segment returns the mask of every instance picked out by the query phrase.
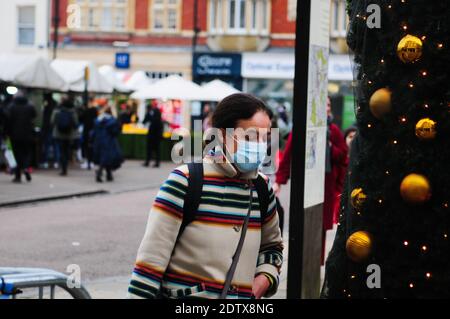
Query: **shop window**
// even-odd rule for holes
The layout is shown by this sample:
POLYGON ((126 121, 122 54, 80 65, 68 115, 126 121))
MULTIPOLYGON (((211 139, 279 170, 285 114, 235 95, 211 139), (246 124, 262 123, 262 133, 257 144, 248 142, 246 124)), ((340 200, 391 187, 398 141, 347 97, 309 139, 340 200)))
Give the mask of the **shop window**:
POLYGON ((346 37, 346 30, 348 21, 346 9, 346 1, 342 0, 332 0, 331 5, 331 37, 346 37))
POLYGON ((25 46, 31 46, 35 44, 35 6, 23 6, 18 8, 18 44, 25 46))
POLYGON ((152 16, 151 18, 153 31, 162 32, 174 32, 179 30, 179 25, 181 6, 181 1, 177 0, 152 0, 152 16))
POLYGON ((296 20, 297 10, 297 0, 288 0, 288 5, 287 20, 291 22, 295 21, 296 20))
POLYGON ((246 5, 244 0, 229 0, 228 3, 228 30, 233 31, 231 30, 238 31, 245 30, 246 20, 246 15, 245 13, 246 5))
POLYGON ((269 0, 209 0, 209 32, 214 33, 243 34, 267 34, 269 29, 269 25, 270 9, 269 0), (223 21, 226 21, 224 26, 223 21))
POLYGON ((128 27, 128 22, 127 18, 128 12, 128 0, 73 0, 70 2, 79 5, 81 12, 81 29, 88 31, 126 31, 128 27))

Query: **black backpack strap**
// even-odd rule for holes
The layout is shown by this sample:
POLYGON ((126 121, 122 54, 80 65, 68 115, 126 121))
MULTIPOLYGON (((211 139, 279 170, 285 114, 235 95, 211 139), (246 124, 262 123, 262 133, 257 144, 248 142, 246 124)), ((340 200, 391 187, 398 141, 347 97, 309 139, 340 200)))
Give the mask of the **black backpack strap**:
POLYGON ((269 203, 269 199, 270 195, 269 194, 268 185, 264 178, 260 175, 258 173, 258 177, 255 179, 253 181, 257 191, 260 209, 261 217, 262 222, 266 219, 268 212, 269 203))
POLYGON ((184 201, 183 212, 183 218, 181 226, 178 234, 177 241, 184 231, 187 225, 195 219, 195 215, 199 207, 202 193, 204 172, 203 163, 188 163, 187 165, 189 170, 188 185, 184 201))

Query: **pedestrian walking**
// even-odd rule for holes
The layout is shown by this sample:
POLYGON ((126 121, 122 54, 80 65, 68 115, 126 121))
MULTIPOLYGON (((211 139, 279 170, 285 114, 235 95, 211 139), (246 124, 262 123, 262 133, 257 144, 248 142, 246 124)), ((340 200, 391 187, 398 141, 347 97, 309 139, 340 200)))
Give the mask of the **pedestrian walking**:
POLYGON ((146 160, 143 166, 148 167, 153 155, 155 156, 155 162, 153 167, 159 167, 160 163, 160 146, 162 138, 163 130, 163 124, 160 111, 157 105, 157 103, 153 102, 147 106, 147 111, 143 123, 144 125, 148 125, 147 143, 146 146, 147 147, 146 154, 146 160))
POLYGON ((120 106, 121 112, 120 110, 119 118, 119 122, 121 125, 130 124, 131 122, 131 112, 130 108, 126 103, 122 103, 120 106))
POLYGON ((96 172, 96 182, 102 182, 103 171, 106 171, 106 175, 107 181, 113 181, 113 176, 112 172, 120 167, 123 161, 123 158, 119 143, 117 138, 121 131, 121 124, 112 116, 111 107, 105 107, 95 122, 91 137, 92 141, 93 155, 93 162, 98 165, 98 169, 96 172))
MULTIPOLYGON (((327 230, 331 230, 337 218, 339 207, 339 201, 342 191, 346 171, 348 163, 348 148, 345 142, 344 137, 339 128, 333 122, 330 99, 328 97, 327 108, 327 142, 326 147, 325 178, 325 183, 324 187, 325 191, 323 214, 322 254, 321 259, 323 265, 325 260, 325 250, 326 234, 327 230)), ((286 184, 290 177, 290 169, 292 160, 291 156, 292 150, 292 132, 288 137, 283 155, 280 161, 279 169, 276 174, 276 181, 274 184, 274 190, 277 195, 281 189, 281 185, 286 184)))
POLYGON ((93 151, 91 141, 92 130, 94 129, 95 124, 98 114, 98 110, 96 106, 91 102, 88 107, 83 109, 82 114, 80 118, 80 122, 82 123, 82 139, 81 143, 82 151, 82 157, 86 160, 82 167, 91 170, 91 165, 93 161, 93 151))
POLYGON ((218 132, 216 138, 222 142, 214 147, 201 163, 192 163, 176 168, 162 186, 151 209, 145 234, 137 254, 137 259, 128 291, 130 298, 219 298, 249 299, 272 296, 277 290, 282 259, 282 243, 275 200, 268 178, 257 172, 267 151, 267 131, 271 124, 265 104, 260 100, 250 95, 239 93, 225 98, 218 104, 212 119, 213 128, 218 132), (253 139, 247 140, 243 132, 249 129, 266 132, 253 135, 253 139))
POLYGON ((60 153, 60 163, 61 169, 60 176, 67 176, 68 164, 72 156, 72 148, 73 142, 78 138, 78 132, 77 128, 79 123, 78 116, 75 111, 73 99, 70 97, 65 97, 58 108, 53 112, 51 120, 53 127, 53 136, 59 145, 60 153))
POLYGON ((6 117, 6 122, 7 134, 10 139, 14 156, 17 163, 17 165, 14 171, 15 175, 13 182, 20 183, 22 172, 29 183, 32 179, 29 169, 31 156, 31 152, 33 147, 34 127, 34 123, 33 122, 36 117, 36 111, 33 105, 29 101, 23 92, 19 91, 13 99, 7 110, 6 117))
POLYGON ((53 126, 51 120, 52 115, 56 108, 57 104, 53 98, 52 93, 46 93, 44 96, 44 100, 41 132, 42 154, 42 158, 41 160, 43 169, 49 167, 49 160, 52 159, 54 167, 58 169, 60 160, 59 151, 59 147, 56 141, 53 136, 53 126))
POLYGON ((350 150, 352 142, 357 133, 357 129, 356 125, 353 125, 351 126, 345 130, 344 135, 345 141, 350 153, 350 150))

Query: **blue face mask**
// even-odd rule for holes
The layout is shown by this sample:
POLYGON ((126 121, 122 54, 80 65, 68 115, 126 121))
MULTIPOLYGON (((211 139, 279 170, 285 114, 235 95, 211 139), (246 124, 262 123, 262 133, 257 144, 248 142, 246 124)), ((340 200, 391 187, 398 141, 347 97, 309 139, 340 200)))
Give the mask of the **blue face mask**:
POLYGON ((245 173, 257 170, 261 164, 262 164, 267 152, 267 144, 265 143, 249 141, 237 141, 237 149, 233 156, 234 164, 240 172, 245 173))

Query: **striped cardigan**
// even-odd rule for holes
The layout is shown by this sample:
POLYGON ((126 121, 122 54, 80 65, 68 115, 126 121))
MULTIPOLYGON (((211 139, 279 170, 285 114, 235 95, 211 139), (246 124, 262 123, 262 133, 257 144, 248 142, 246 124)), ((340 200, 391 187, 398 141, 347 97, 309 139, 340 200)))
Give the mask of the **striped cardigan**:
MULTIPOLYGON (((225 278, 240 238, 242 225, 247 214, 250 195, 249 179, 255 179, 257 172, 238 176, 237 171, 229 162, 217 164, 212 157, 205 157, 204 162, 204 184, 199 207, 194 220, 186 228, 177 242, 177 237, 182 220, 184 198, 188 184, 188 167, 184 165, 175 169, 161 187, 150 211, 146 231, 138 252, 136 261, 128 291, 128 298, 155 298, 159 292, 171 298, 219 298, 224 285, 225 278)), ((277 290, 282 259, 282 240, 278 220, 275 198, 269 180, 265 178, 268 183, 270 198, 267 217, 262 221, 256 189, 252 186, 253 201, 248 230, 238 265, 227 298, 242 299, 253 299, 252 286, 254 277, 259 274, 264 274, 269 277, 272 284, 265 297, 271 297, 277 290)))

